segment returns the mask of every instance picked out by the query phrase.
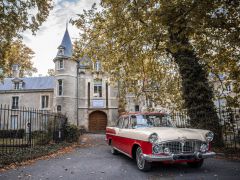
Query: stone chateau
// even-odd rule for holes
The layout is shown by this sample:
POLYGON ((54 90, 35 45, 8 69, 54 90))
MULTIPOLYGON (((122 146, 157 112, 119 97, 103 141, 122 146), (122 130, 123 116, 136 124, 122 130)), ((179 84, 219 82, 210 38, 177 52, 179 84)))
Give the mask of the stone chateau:
POLYGON ((0 82, 0 104, 6 104, 11 106, 11 109, 17 109, 21 106, 64 113, 67 117, 69 122, 79 126, 83 126, 87 131, 94 132, 105 130, 106 124, 111 125, 118 119, 118 86, 111 83, 110 85, 108 75, 102 71, 100 62, 93 63, 90 58, 86 57, 81 58, 77 61, 72 60, 72 44, 67 28, 60 45, 59 45, 57 54, 53 61, 55 64, 55 76, 37 77, 27 77, 21 78, 19 75, 20 67, 17 65, 13 65, 12 70, 13 78, 5 78, 1 84, 0 82))

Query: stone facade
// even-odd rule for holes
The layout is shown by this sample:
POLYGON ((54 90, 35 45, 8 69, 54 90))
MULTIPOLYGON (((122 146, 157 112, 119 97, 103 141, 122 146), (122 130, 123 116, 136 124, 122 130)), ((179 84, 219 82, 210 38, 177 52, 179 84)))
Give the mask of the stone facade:
POLYGON ((104 112, 107 116, 108 121, 108 125, 110 125, 114 124, 118 117, 118 101, 117 94, 118 96, 118 91, 117 87, 109 83, 109 79, 107 74, 101 71, 96 70, 94 65, 93 64, 89 58, 90 63, 90 67, 82 67, 81 65, 81 61, 85 62, 87 58, 83 58, 79 61, 80 65, 78 79, 78 87, 79 85, 78 92, 78 117, 80 125, 84 125, 88 123, 88 119, 90 114, 96 111, 100 111, 104 112), (101 89, 99 93, 101 94, 98 94, 97 87, 98 87, 102 88, 101 89), (81 114, 85 114, 85 116, 81 116, 81 114))
POLYGON ((0 104, 6 105, 10 105, 10 108, 13 102, 12 101, 12 97, 19 97, 19 103, 18 101, 19 107, 30 107, 35 109, 46 110, 52 110, 53 100, 53 90, 47 90, 43 91, 41 90, 40 90, 32 92, 33 91, 19 91, 3 92, 5 93, 0 92, 0 104), (48 107, 42 107, 41 103, 42 101, 41 97, 43 96, 48 96, 49 98, 49 103, 48 107))

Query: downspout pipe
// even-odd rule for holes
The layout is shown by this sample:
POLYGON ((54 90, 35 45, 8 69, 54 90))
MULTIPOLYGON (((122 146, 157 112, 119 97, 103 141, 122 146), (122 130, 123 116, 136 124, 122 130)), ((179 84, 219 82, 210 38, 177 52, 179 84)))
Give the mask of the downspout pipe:
POLYGON ((76 65, 77 71, 77 93, 76 91, 77 97, 77 105, 76 109, 77 113, 77 126, 79 126, 79 114, 78 110, 79 102, 78 103, 79 99, 79 95, 78 90, 79 92, 78 88, 79 90, 79 83, 78 85, 79 81, 79 77, 78 79, 79 75, 79 61, 77 61, 77 67, 76 65))

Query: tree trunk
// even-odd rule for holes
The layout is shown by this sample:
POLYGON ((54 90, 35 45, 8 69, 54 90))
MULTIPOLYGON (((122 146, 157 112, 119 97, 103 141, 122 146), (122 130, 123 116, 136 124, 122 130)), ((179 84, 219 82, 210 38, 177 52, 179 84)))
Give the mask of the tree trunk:
POLYGON ((179 70, 182 80, 182 89, 183 93, 184 105, 187 110, 190 120, 191 126, 195 128, 207 129, 213 131, 215 135, 214 140, 214 145, 219 146, 223 146, 221 124, 220 126, 219 120, 213 101, 213 93, 212 89, 209 84, 208 79, 208 75, 202 64, 200 63, 199 59, 196 55, 187 38, 183 38, 178 34, 171 34, 170 41, 172 45, 178 45, 177 51, 171 53, 173 57, 179 68, 179 70))

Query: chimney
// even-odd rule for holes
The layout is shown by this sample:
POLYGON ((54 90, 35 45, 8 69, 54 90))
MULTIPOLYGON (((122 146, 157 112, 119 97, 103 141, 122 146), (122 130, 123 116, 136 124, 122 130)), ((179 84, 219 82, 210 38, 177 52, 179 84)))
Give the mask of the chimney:
POLYGON ((19 64, 13 64, 12 67, 12 74, 13 78, 19 78, 20 68, 19 64))

